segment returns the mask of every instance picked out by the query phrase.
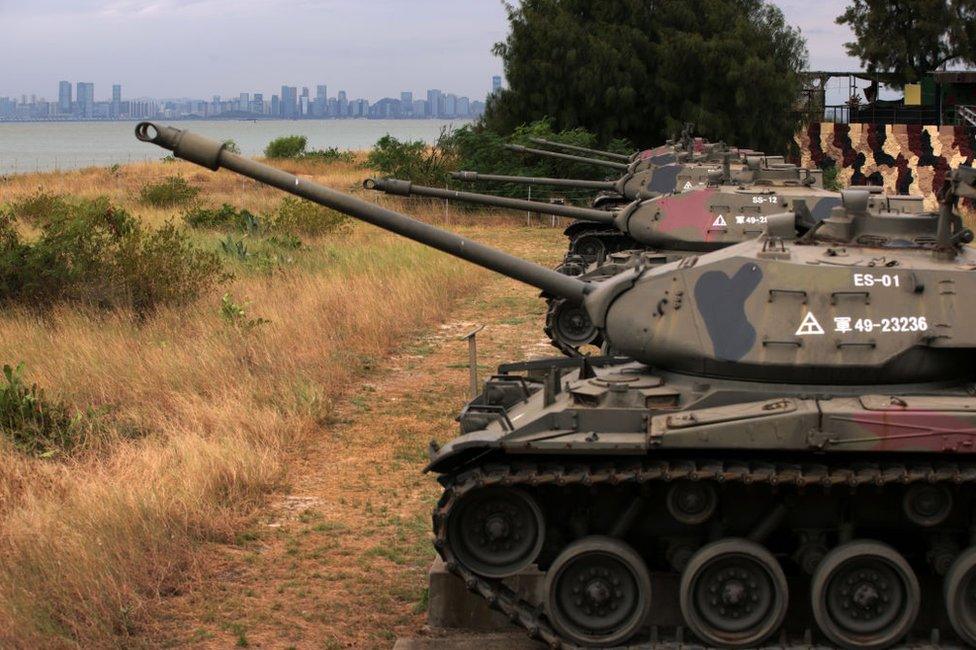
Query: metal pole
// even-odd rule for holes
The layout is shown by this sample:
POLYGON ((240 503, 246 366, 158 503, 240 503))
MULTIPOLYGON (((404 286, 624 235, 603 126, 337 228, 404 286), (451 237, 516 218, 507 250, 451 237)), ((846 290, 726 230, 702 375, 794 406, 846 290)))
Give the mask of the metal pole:
MULTIPOLYGON (((527 210, 526 215, 526 227, 530 226, 530 220, 531 212, 527 210)), ((531 191, 531 185, 529 185, 528 188, 528 200, 532 200, 531 191)))
POLYGON ((469 371, 469 378, 471 395, 472 399, 476 398, 479 394, 478 370, 477 359, 477 348, 476 337, 479 332, 484 329, 485 325, 480 325, 463 337, 468 341, 469 371))

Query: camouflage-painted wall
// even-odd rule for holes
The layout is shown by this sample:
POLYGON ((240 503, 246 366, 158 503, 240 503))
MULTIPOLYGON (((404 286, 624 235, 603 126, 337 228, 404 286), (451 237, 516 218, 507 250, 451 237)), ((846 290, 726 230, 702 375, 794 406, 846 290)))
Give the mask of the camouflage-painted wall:
POLYGON ((839 179, 842 185, 863 184, 883 185, 887 193, 923 195, 927 209, 935 209, 937 205, 936 194, 942 183, 948 170, 961 164, 973 165, 976 148, 976 130, 952 126, 891 125, 812 123, 796 136, 803 166, 826 166, 832 162, 840 166, 839 179))

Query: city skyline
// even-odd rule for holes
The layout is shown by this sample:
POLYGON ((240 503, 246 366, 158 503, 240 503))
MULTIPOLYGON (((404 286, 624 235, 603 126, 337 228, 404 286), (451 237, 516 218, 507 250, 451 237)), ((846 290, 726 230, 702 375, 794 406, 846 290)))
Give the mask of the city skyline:
POLYGON ((56 97, 23 93, 13 97, 0 95, 0 121, 126 120, 152 118, 222 118, 321 119, 364 118, 379 119, 476 118, 483 114, 487 97, 501 88, 501 76, 494 75, 483 100, 431 88, 414 100, 414 91, 406 90, 374 100, 350 96, 343 88, 330 96, 327 83, 303 85, 281 85, 278 93, 242 91, 229 97, 218 94, 205 98, 123 97, 123 83, 111 84, 110 99, 99 99, 94 82, 60 80, 56 97))

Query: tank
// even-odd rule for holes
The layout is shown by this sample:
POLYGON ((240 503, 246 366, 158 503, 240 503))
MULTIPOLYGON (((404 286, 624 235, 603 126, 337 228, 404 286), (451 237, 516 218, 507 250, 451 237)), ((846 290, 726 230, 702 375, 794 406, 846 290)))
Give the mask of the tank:
MULTIPOLYGON (((569 249, 558 270, 571 275, 586 273, 590 277, 604 277, 608 271, 621 268, 618 263, 607 264, 607 259, 622 253, 630 259, 673 259, 720 248, 758 236, 766 227, 770 216, 789 211, 800 215, 800 224, 805 230, 828 215, 832 207, 840 204, 842 195, 803 184, 766 183, 749 185, 708 187, 632 202, 622 208, 611 210, 559 205, 421 186, 397 179, 370 179, 363 184, 366 188, 402 196, 424 196, 541 213, 578 219, 564 231, 569 239, 569 249), (640 256, 640 250, 651 250, 654 256, 640 256)), ((547 305, 545 331, 552 345, 568 356, 578 356, 585 345, 600 347, 604 344, 597 330, 580 307, 554 296, 546 295, 547 305)), ((790 215, 772 226, 792 235, 796 220, 790 215)), ((879 195, 871 195, 874 201, 882 200, 879 195)))
POLYGON ((764 646, 886 648, 924 638, 930 644, 976 646, 974 512, 976 393, 974 386, 976 255, 966 244, 974 238, 954 209, 960 197, 976 198, 976 170, 962 167, 948 174, 938 214, 871 213, 867 191, 848 192, 827 218, 798 238, 770 233, 739 244, 591 282, 560 273, 224 150, 223 144, 178 129, 142 122, 136 135, 208 169, 223 168, 324 205, 582 305, 610 343, 630 359, 537 360, 504 365, 460 412, 458 437, 442 445, 431 443, 428 468, 444 488, 432 516, 434 548, 467 588, 530 635, 553 648, 679 643, 738 649, 764 646), (545 576, 540 598, 513 588, 512 579, 533 566, 545 576))
POLYGON ((664 194, 679 193, 717 183, 809 186, 823 188, 823 170, 810 170, 781 162, 779 157, 751 156, 734 157, 727 153, 721 166, 699 162, 691 163, 672 162, 634 172, 628 171, 617 179, 608 181, 485 174, 471 171, 452 172, 452 178, 466 182, 482 182, 545 186, 577 190, 595 190, 601 193, 593 203, 593 207, 612 209, 634 200, 652 198, 664 194))

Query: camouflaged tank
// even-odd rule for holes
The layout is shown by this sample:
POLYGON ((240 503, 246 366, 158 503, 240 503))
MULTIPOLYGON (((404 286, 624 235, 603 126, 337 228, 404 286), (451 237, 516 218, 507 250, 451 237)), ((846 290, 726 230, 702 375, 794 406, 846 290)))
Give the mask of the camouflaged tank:
MULTIPOLYGON (((766 164, 751 159, 749 166, 733 179, 738 185, 714 185, 692 189, 676 194, 635 201, 620 210, 580 208, 420 186, 396 179, 370 179, 364 184, 367 188, 402 196, 418 195, 536 212, 580 219, 566 230, 570 237, 569 251, 557 270, 570 275, 587 274, 587 279, 598 279, 621 268, 619 259, 668 260, 726 247, 757 236, 764 231, 768 216, 786 211, 795 213, 803 232, 826 217, 841 201, 841 194, 816 187, 817 176, 787 164, 766 164)), ((552 344, 568 356, 578 356, 585 345, 602 347, 605 342, 581 305, 546 294, 547 306, 545 332, 552 344)), ((872 211, 922 212, 922 197, 891 197, 881 194, 881 188, 870 188, 869 205, 872 211)), ((716 181, 730 174, 727 168, 712 177, 716 181)))
POLYGON ((850 191, 826 219, 799 238, 776 236, 795 215, 770 216, 765 235, 733 246, 587 283, 229 152, 218 142, 176 129, 142 122, 136 134, 212 171, 222 167, 394 232, 584 306, 613 347, 631 359, 542 360, 504 366, 460 413, 460 435, 442 446, 431 443, 429 471, 437 474, 444 489, 433 514, 434 545, 449 570, 493 608, 552 648, 621 646, 631 644, 750 648, 770 644, 801 647, 885 648, 899 645, 976 645, 976 328, 976 306, 976 253, 966 245, 974 237, 953 211, 959 197, 976 197, 976 169, 960 168, 946 181, 939 214, 871 213, 866 192, 850 191), (541 602, 514 590, 509 579, 534 565, 545 577, 541 602))

